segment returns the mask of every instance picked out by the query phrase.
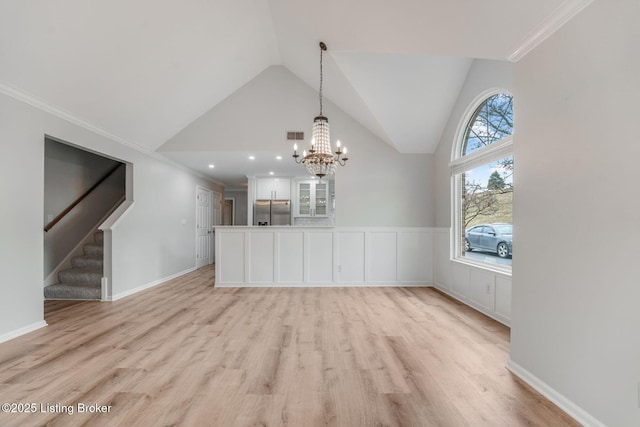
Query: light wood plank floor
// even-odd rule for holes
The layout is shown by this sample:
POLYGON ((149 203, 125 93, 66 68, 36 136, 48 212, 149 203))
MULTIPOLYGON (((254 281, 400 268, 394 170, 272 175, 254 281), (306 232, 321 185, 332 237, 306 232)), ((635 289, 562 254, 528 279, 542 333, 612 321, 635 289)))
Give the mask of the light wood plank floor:
POLYGON ((30 414, 0 413, 0 426, 145 426, 166 425, 213 426, 572 426, 578 425, 547 400, 506 371, 509 347, 509 329, 430 288, 213 288, 213 269, 208 267, 114 303, 84 302, 46 302, 45 310, 48 327, 0 345, 0 402, 37 403, 39 412, 30 414), (102 414, 77 413, 77 403, 111 405, 110 412, 102 414), (74 413, 40 413, 40 404, 72 406, 74 413))

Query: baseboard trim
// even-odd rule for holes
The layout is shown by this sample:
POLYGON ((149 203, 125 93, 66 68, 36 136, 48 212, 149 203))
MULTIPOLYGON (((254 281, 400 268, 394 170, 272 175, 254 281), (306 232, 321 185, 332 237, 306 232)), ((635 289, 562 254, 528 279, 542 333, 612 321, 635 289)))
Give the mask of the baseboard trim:
POLYGON ((450 297, 488 317, 510 328, 510 319, 497 313, 488 310, 479 305, 475 304, 469 299, 457 294, 453 292, 445 286, 436 282, 433 287, 438 290, 450 297))
POLYGON ((0 343, 2 343, 34 331, 43 327, 47 326, 47 322, 43 320, 44 321, 37 322, 33 324, 20 328, 10 332, 0 335, 0 343))
POLYGON ((197 268, 193 267, 182 271, 146 284, 130 290, 113 295, 111 298, 107 298, 106 301, 116 301, 120 299, 124 298, 137 293, 144 290, 157 286, 171 280, 192 272, 197 268))
POLYGON ((372 288, 387 287, 433 287, 433 285, 424 283, 414 283, 410 282, 406 283, 354 283, 337 283, 333 282, 323 283, 255 283, 240 282, 234 283, 225 282, 227 283, 215 283, 215 287, 224 288, 350 288, 357 287, 364 288, 368 287, 372 288))
POLYGON ((556 405, 579 423, 586 427, 606 427, 606 425, 595 418, 579 406, 544 382, 527 370, 512 360, 510 359, 507 364, 507 369, 556 405))

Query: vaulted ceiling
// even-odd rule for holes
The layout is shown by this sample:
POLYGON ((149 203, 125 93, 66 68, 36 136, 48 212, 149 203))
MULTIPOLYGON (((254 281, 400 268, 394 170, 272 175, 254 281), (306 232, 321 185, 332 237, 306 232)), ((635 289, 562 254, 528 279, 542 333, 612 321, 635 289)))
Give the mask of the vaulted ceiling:
POLYGON ((474 58, 516 60, 525 48, 559 27, 590 0, 396 0, 325 0, 320 2, 305 0, 121 0, 99 1, 73 0, 8 0, 0 3, 0 90, 24 94, 105 131, 134 146, 153 151, 271 65, 282 65, 315 89, 318 85, 318 41, 324 40, 329 47, 324 70, 330 83, 325 86, 325 96, 387 143, 404 153, 432 153, 474 58))

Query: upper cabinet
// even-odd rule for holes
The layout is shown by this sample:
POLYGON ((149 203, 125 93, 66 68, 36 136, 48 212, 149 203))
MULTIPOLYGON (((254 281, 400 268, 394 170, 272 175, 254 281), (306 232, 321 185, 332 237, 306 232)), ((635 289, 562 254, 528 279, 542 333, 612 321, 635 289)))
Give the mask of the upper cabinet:
POLYGON ((324 217, 328 216, 329 210, 329 190, 327 182, 309 181, 299 181, 297 184, 297 205, 293 216, 304 217, 324 217))
POLYGON ((256 199, 285 200, 291 200, 291 180, 288 178, 256 178, 256 199))

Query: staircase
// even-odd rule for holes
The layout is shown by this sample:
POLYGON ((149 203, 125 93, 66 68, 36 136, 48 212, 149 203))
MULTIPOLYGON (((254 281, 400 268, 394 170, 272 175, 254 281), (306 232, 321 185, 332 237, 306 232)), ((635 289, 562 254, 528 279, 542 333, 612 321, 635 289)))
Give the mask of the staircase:
POLYGON ((103 231, 97 231, 94 235, 94 243, 88 243, 83 246, 83 255, 71 258, 72 269, 61 270, 58 274, 59 283, 44 287, 44 293, 45 299, 82 300, 101 300, 101 280, 103 276, 103 231))

